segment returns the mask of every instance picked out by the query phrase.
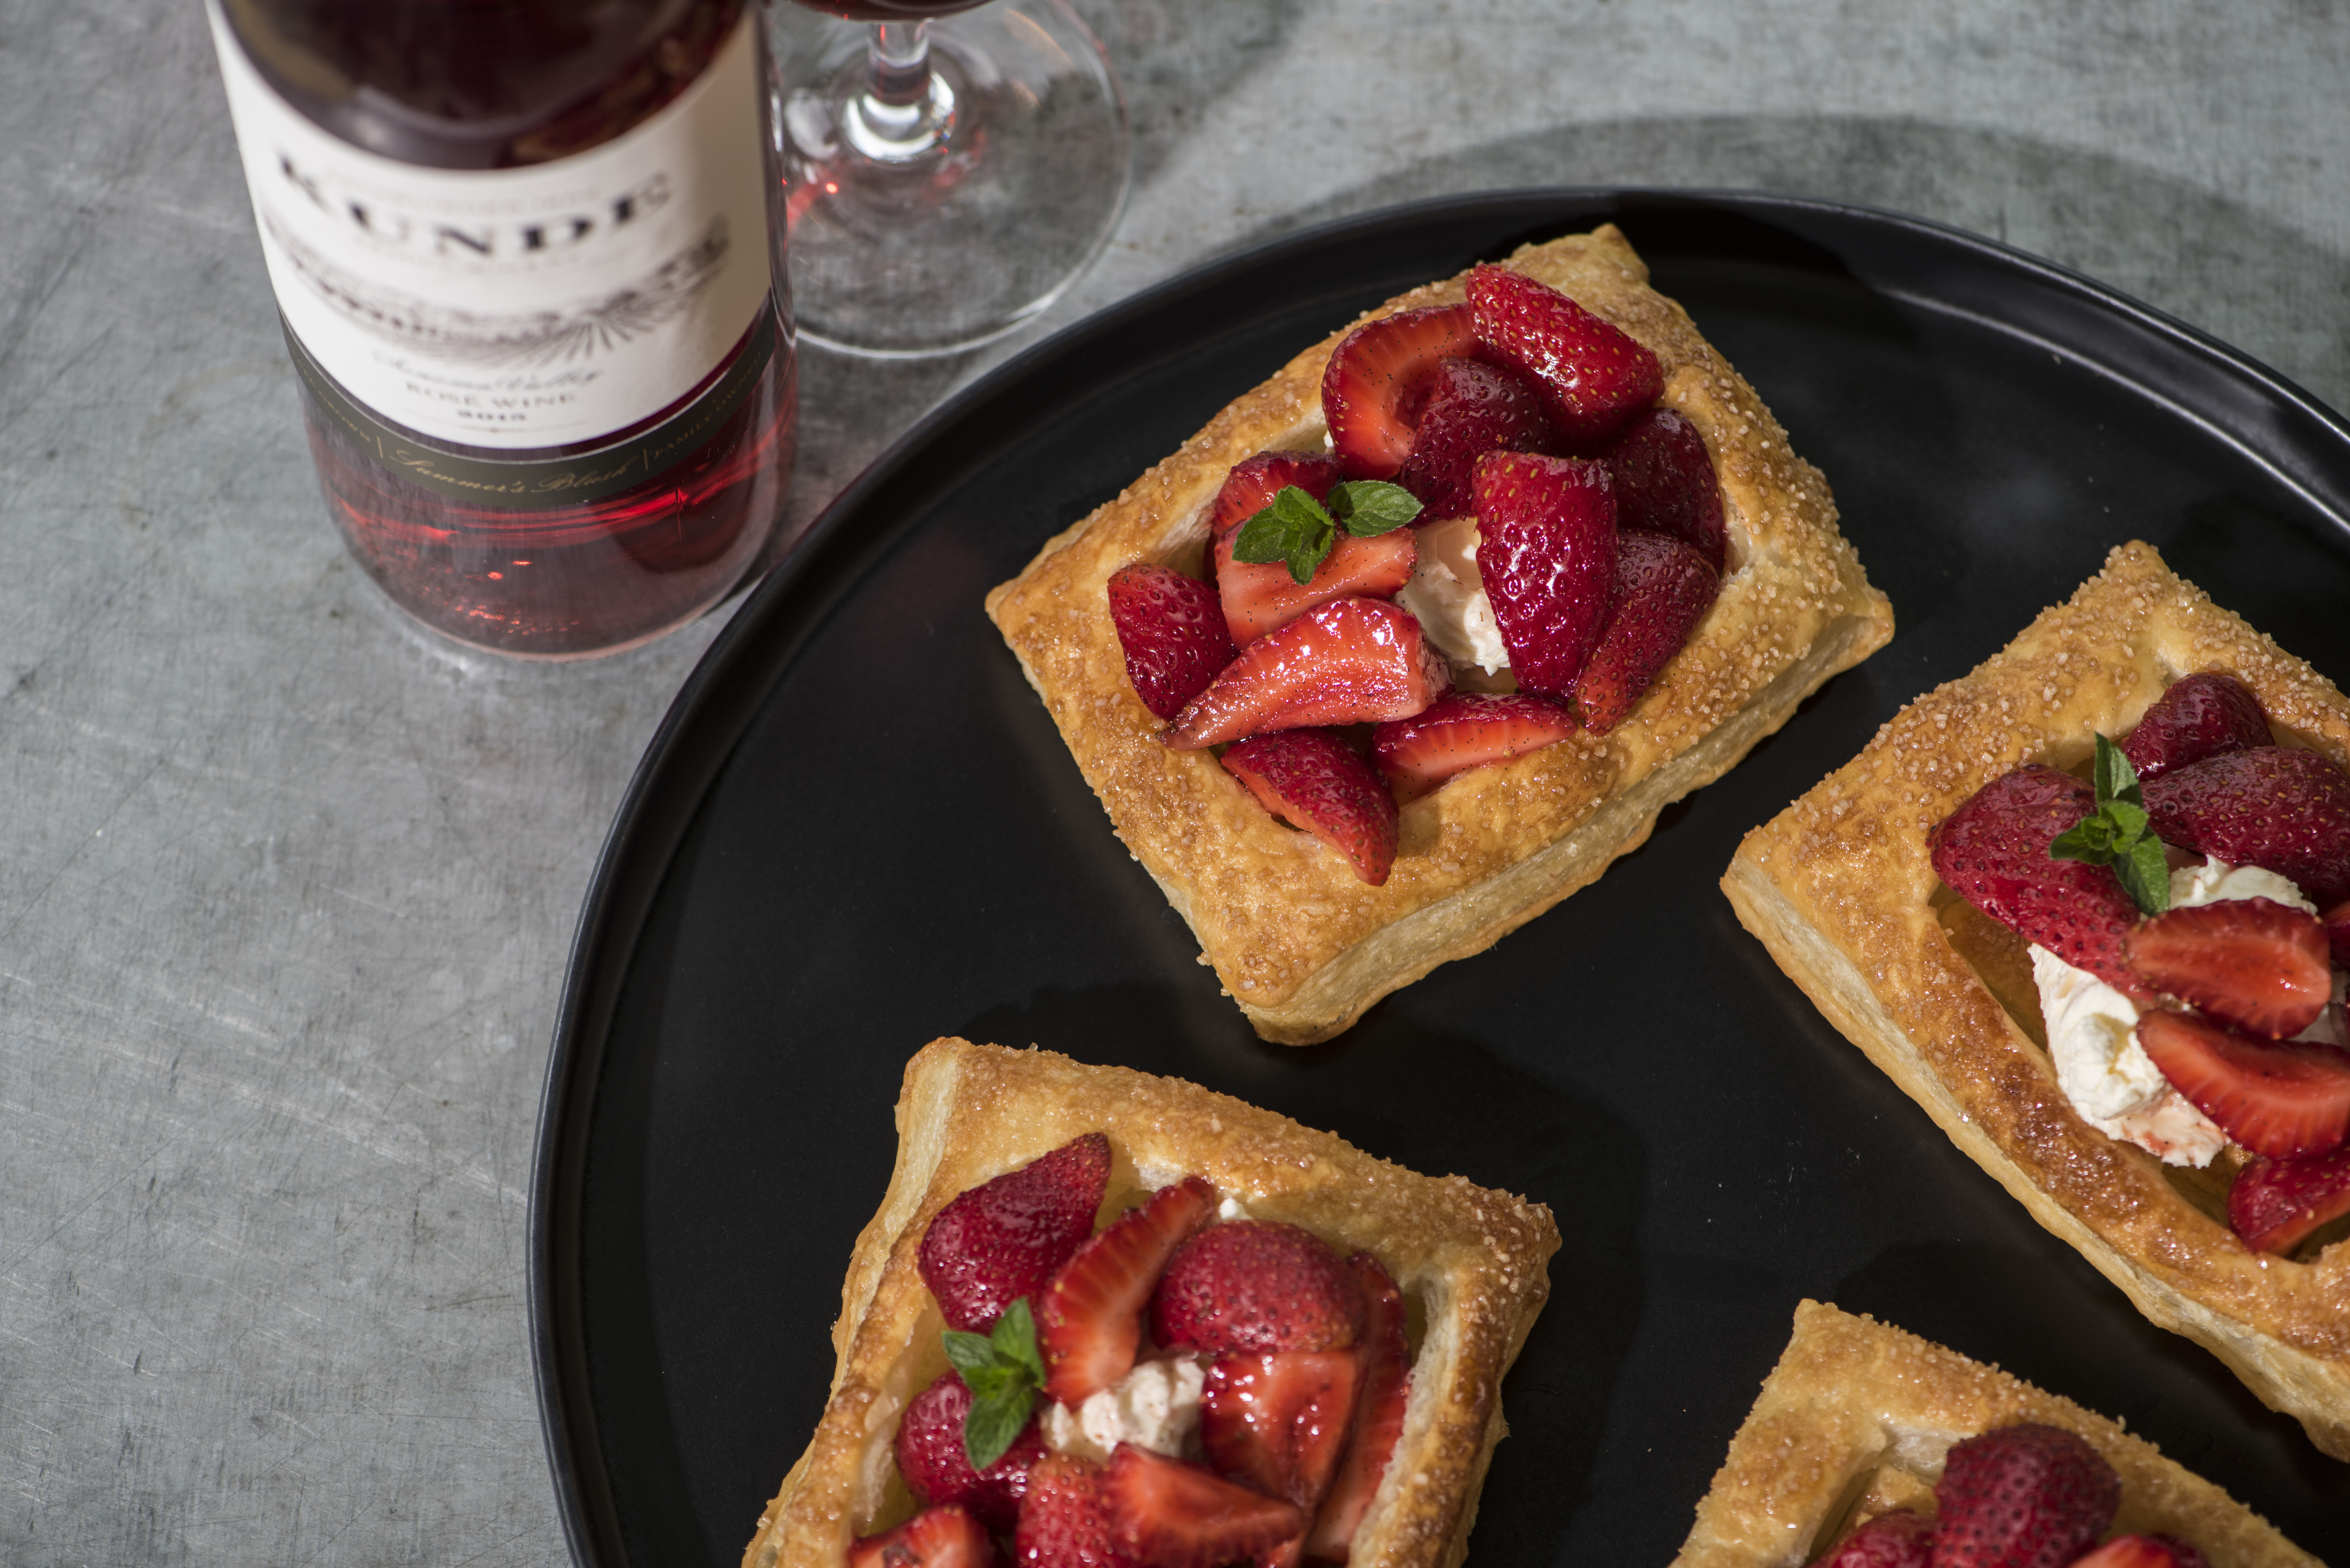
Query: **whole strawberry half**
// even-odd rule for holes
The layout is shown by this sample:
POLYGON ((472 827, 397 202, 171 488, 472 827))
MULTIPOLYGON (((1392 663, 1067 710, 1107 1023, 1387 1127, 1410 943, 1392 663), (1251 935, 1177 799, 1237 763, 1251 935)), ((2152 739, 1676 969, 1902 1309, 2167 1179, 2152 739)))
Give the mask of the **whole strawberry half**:
POLYGON ((1571 695, 1616 604, 1617 534, 1611 480, 1604 463, 1532 454, 1491 453, 1478 460, 1472 476, 1479 537, 1477 566, 1520 689, 1562 698, 1571 695))
POLYGON ((2257 866, 2291 879, 2321 909, 2350 898, 2350 777, 2328 757, 2308 750, 2264 745, 2219 754, 2169 770, 2143 786, 2152 830, 2168 844, 2237 865, 2257 866))
POLYGON ((1153 1341, 1161 1346, 1215 1354, 1346 1350, 1355 1345, 1364 1327, 1365 1303, 1354 1277, 1337 1253, 1309 1231, 1279 1221, 1237 1220, 1206 1229, 1184 1243, 1170 1261, 1150 1303, 1153 1341))
POLYGON ((1021 1568, 1140 1568, 1137 1562, 1118 1545, 1103 1486, 1103 1469, 1077 1456, 1048 1452, 1035 1466, 1027 1493, 1022 1504, 1014 1538, 1014 1557, 1021 1568))
POLYGON ((2189 765, 2212 755, 2272 744, 2265 713, 2256 695, 2239 678, 2214 670, 2192 674, 2170 684, 2120 744, 2142 784, 2174 768, 2189 765))
POLYGON ((1399 472, 1411 452, 1416 428, 1439 364, 1445 358, 1477 356, 1480 343, 1466 305, 1405 310, 1360 325, 1341 340, 1325 369, 1321 399, 1335 456, 1348 477, 1388 480, 1399 472))
POLYGON ((1576 705, 1585 726, 1595 733, 1606 733, 1627 716, 1680 650, 1718 595, 1719 574, 1694 547, 1675 537, 1653 532, 1624 530, 1617 540, 1617 605, 1576 685, 1576 705))
POLYGON ((1656 400, 1663 387, 1662 367, 1654 354, 1633 337, 1544 284, 1503 267, 1482 264, 1471 271, 1466 285, 1476 336, 1492 355, 1528 371, 1549 393, 1553 424, 1565 441, 1578 448, 1595 447, 1615 437, 1656 400))
POLYGON ((2072 1432, 2044 1425, 2022 1424, 1995 1429, 1951 1446, 1935 1494, 1939 1514, 1933 1550, 1934 1568, 2064 1568, 2104 1534, 2118 1508, 2121 1481, 2110 1464, 2085 1441, 2072 1432))
POLYGON ((1409 716, 1423 710, 1451 685, 1449 668, 1409 612, 1386 600, 1355 597, 1322 605, 1250 643, 1175 718, 1164 738, 1170 748, 1196 750, 1272 731, 1379 722, 1409 716))
POLYGON ((1410 451, 1395 480, 1424 504, 1423 517, 1430 522, 1470 514, 1473 504, 1470 481, 1475 459, 1492 451, 1559 453, 1566 450, 1551 425, 1544 390, 1516 367, 1453 357, 1439 361, 1430 379, 1410 451))
POLYGON ((1142 1329, 1141 1314, 1169 1259, 1185 1240, 1213 1219, 1219 1199, 1215 1188, 1195 1176, 1187 1176, 1124 1214, 1076 1251, 1045 1287, 1036 1311, 1040 1345, 1046 1369, 1045 1395, 1071 1407, 1120 1381, 1132 1368, 1142 1329))
POLYGON ((1355 1352, 1362 1366, 1356 1417, 1338 1469, 1307 1533, 1304 1550, 1314 1558, 1343 1563, 1349 1559, 1352 1541, 1378 1488, 1402 1433, 1409 1388, 1410 1368, 1400 1293, 1386 1268, 1370 1253, 1357 1251, 1347 1260, 1367 1305, 1365 1328, 1355 1352))
POLYGON ((2254 1251, 2287 1254, 2320 1228, 2350 1212, 2350 1146, 2327 1155, 2303 1159, 2255 1159, 2240 1171, 2227 1194, 2230 1228, 2254 1251))
POLYGON ((1653 408, 1639 416, 1603 454, 1613 474, 1619 528, 1652 530, 1676 537, 1697 551, 1718 576, 1727 561, 1726 523, 1718 476, 1701 432, 1681 414, 1669 409, 1653 408))
POLYGON ((1332 488, 1344 475, 1336 459, 1328 454, 1269 451, 1258 453, 1232 466, 1211 507, 1211 526, 1213 536, 1220 538, 1271 504, 1280 490, 1295 486, 1319 502, 1326 499, 1332 488))
POLYGON ((1104 1199, 1110 1165, 1110 1147, 1103 1134, 1087 1134, 1028 1164, 958 1195, 932 1219, 918 1251, 918 1271, 939 1303, 949 1328, 984 1334, 1016 1299, 1035 1297, 1093 1232, 1094 1220, 1104 1199))
MULTIPOLYGON (((1301 1510, 1301 1530, 1329 1488, 1349 1434, 1360 1373, 1359 1359, 1350 1352, 1291 1352, 1263 1355, 1221 1356, 1208 1367, 1201 1397, 1201 1439, 1210 1465, 1220 1473, 1264 1494, 1287 1500, 1301 1510)), ((1294 1562, 1303 1543, 1301 1534, 1285 1555, 1294 1562)))
POLYGON ((1418 560, 1416 535, 1412 529, 1401 528, 1365 538, 1340 530, 1331 550, 1305 585, 1296 583, 1285 563, 1253 564, 1232 559, 1237 530, 1224 534, 1214 544, 1217 589, 1232 642, 1242 647, 1323 604, 1351 597, 1391 598, 1411 577, 1418 560))
POLYGON ((1897 1510, 1877 1516, 1850 1533, 1818 1564, 1818 1568, 1933 1568, 1933 1522, 1909 1510, 1897 1510))
POLYGON ((1393 865, 1399 836, 1399 815, 1395 798, 1368 763, 1331 730, 1296 729, 1253 736, 1234 743, 1222 753, 1220 763, 1278 818, 1312 834, 1347 859, 1361 880, 1371 886, 1383 885, 1393 865))
POLYGON ((2322 1043, 2260 1041, 2189 1012, 2151 1012, 2139 1017, 2136 1039, 2166 1080, 2234 1141, 2251 1152, 2282 1159, 2324 1155, 2340 1147, 2350 1132, 2350 1051, 2322 1043))
POLYGON ((1033 1417, 1003 1455, 982 1472, 972 1469, 966 1448, 963 1428, 973 1400, 959 1375, 951 1370, 908 1405, 893 1445, 899 1471, 917 1497, 929 1505, 961 1504, 992 1531, 1008 1533, 1014 1526, 1034 1468, 1045 1453, 1037 1423, 1033 1417))
POLYGON ((2296 1034, 2311 1025, 2332 999, 2331 953, 2324 928, 2314 916, 2262 897, 2174 909, 2144 921, 2126 939, 2128 962, 2146 988, 2178 997, 2222 1023, 2272 1041, 2296 1034))
POLYGON ((1449 779, 1472 768, 1510 760, 1573 735, 1580 728, 1571 711, 1562 704, 1531 693, 1487 694, 1453 691, 1440 698, 1417 716, 1378 725, 1373 737, 1373 754, 1400 799, 1408 802, 1428 793, 1449 779))
POLYGON ((1217 590, 1170 567, 1140 561, 1121 568, 1108 578, 1107 591, 1112 620, 1124 652, 1129 680, 1147 708, 1159 718, 1170 719, 1209 685, 1237 651, 1217 590))
POLYGON ((992 1568, 1002 1561, 997 1547, 985 1528, 962 1507, 948 1506, 930 1508, 890 1531, 853 1542, 847 1554, 848 1568, 992 1568))
POLYGON ((1206 1469, 1121 1442, 1112 1454, 1102 1483, 1116 1542, 1126 1554, 1147 1568, 1217 1568, 1270 1549, 1302 1533, 1305 1519, 1295 1505, 1226 1480, 1206 1469))
POLYGON ((2125 944, 2140 913, 2110 868, 2048 858, 2049 845, 2095 808, 2091 785, 2052 766, 2028 764, 1993 779, 1929 832, 1929 843, 1934 867, 1945 884, 1984 913, 2071 963, 2126 992, 2141 989, 2128 967, 2125 944))
POLYGON ((2072 1568, 2210 1568, 2207 1560, 2193 1545, 2169 1535, 2132 1534, 2117 1537, 2076 1561, 2072 1568))

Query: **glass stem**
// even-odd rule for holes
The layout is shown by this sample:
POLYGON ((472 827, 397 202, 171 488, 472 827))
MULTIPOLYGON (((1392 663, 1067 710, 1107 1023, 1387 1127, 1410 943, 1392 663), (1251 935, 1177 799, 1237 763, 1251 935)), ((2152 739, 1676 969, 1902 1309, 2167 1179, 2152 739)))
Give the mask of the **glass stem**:
POLYGON ((944 145, 953 127, 954 97, 947 83, 931 68, 927 21, 874 24, 869 35, 870 86, 847 107, 845 128, 849 140, 864 155, 885 162, 904 162, 928 155, 944 145))

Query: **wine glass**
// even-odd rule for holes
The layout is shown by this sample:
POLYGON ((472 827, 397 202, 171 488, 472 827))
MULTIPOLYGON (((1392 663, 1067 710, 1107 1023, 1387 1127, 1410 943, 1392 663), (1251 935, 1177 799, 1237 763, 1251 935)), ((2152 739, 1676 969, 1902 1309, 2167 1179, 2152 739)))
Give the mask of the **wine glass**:
POLYGON ((782 81, 778 130, 790 218, 791 284, 803 337, 831 348, 871 357, 912 358, 964 350, 1012 332, 1045 308, 1101 252, 1125 203, 1131 141, 1124 101, 1099 42, 1063 0, 1000 0, 973 10, 974 0, 799 0, 805 10, 776 6, 771 30, 782 81))

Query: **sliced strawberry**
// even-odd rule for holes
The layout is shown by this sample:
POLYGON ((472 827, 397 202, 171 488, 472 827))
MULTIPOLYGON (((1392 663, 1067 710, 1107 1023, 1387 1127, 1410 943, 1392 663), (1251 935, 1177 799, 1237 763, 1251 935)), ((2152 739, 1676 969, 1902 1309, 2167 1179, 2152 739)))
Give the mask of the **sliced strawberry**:
POLYGON ((1019 1516, 1014 1542, 1014 1557, 1021 1568, 1139 1568, 1133 1558, 1118 1544, 1103 1483, 1103 1469, 1077 1456, 1048 1452, 1035 1466, 1019 1516))
POLYGON ((2089 784, 2052 767, 2029 763, 1992 780, 1929 833, 1933 865, 1945 884, 1982 912, 2063 959, 2127 992, 2138 987, 2127 966, 2126 942, 2139 912, 2109 867, 2049 858, 2049 844, 2095 808, 2095 794, 2089 784))
POLYGON ((2350 1051, 2316 1042, 2261 1042, 2189 1012, 2151 1012, 2141 1015, 2135 1033, 2139 1044, 2168 1082, 2235 1142, 2252 1152, 2281 1159, 2327 1154, 2341 1147, 2350 1131, 2350 1051))
POLYGON ((2165 772, 2143 788, 2152 828, 2166 843, 2236 865, 2255 865, 2293 880, 2321 909, 2350 898, 2350 775, 2321 753, 2266 745, 2221 753, 2165 772))
POLYGON ((1212 535, 1220 538, 1268 505, 1282 488, 1295 486, 1319 502, 1326 499, 1331 489, 1344 476, 1336 458, 1325 454, 1267 450, 1235 464, 1230 471, 1210 511, 1212 535))
POLYGON ((1360 1369, 1358 1357, 1349 1352, 1292 1352, 1219 1357, 1207 1370, 1201 1398, 1201 1438, 1209 1462, 1218 1472, 1266 1495, 1284 1499, 1300 1508, 1300 1534, 1256 1558, 1260 1568, 1288 1568, 1302 1556, 1304 1526, 1330 1486, 1349 1435, 1360 1369))
POLYGON ((1725 567, 1727 557, 1726 526, 1720 483, 1703 436, 1684 416, 1669 409, 1652 408, 1639 417, 1603 454, 1612 472, 1619 528, 1652 530, 1677 537, 1695 549, 1719 575, 1725 567))
POLYGON ((1214 1568, 1255 1554, 1301 1533, 1305 1519, 1296 1506, 1222 1479, 1206 1469, 1122 1442, 1113 1452, 1102 1484, 1119 1549, 1148 1568, 1214 1568))
POLYGON ((952 1505, 930 1508, 890 1531, 853 1542, 847 1552, 847 1568, 993 1568, 1001 1555, 984 1526, 965 1509, 952 1505))
POLYGON ((2334 964, 2350 969, 2350 901, 2345 901, 2324 910, 2319 918, 2325 929, 2334 964))
POLYGON ((1522 755, 1575 733, 1579 726, 1567 707, 1532 693, 1482 694, 1454 691, 1438 700, 1418 716, 1380 724, 1374 732, 1372 753, 1402 801, 1417 799, 1461 772, 1522 755))
POLYGON ((1215 588, 1169 567, 1138 561, 1119 569, 1107 580, 1107 590, 1112 620, 1123 649, 1130 681, 1148 709, 1161 719, 1170 718, 1204 689, 1237 651, 1215 588))
POLYGON ((1367 1308, 1366 1330, 1356 1350, 1363 1367, 1356 1419, 1337 1474, 1305 1537, 1305 1551, 1313 1557, 1341 1563, 1348 1561, 1352 1542, 1400 1439, 1408 1403, 1410 1370, 1400 1292, 1385 1268, 1367 1252, 1357 1251, 1347 1261, 1362 1290, 1367 1308))
POLYGON ((1030 1163, 962 1193, 947 1204, 931 1222, 919 1250, 918 1267, 951 1328, 984 1334, 1016 1299, 1035 1296, 1090 1235, 1105 1193, 1110 1163, 1108 1140, 1097 1132, 1083 1136, 1030 1163))
POLYGON ((2021 1424, 1994 1429, 1951 1446, 1935 1494, 1939 1514, 1933 1551, 1934 1568, 2064 1568, 2106 1532, 2118 1508, 2121 1483, 2112 1466, 2086 1441, 2068 1430, 2039 1424, 2021 1424))
POLYGON ((1372 886, 1383 885, 1392 866, 1399 833, 1396 800, 1367 762, 1331 730, 1296 729, 1253 736, 1231 745, 1221 756, 1222 764, 1276 817, 1310 833, 1347 859, 1360 879, 1372 886))
POLYGON ((1356 1344, 1363 1329, 1366 1310, 1362 1291, 1346 1263, 1325 1241, 1301 1227, 1279 1221, 1237 1220, 1211 1228, 1186 1241, 1171 1258, 1151 1302, 1151 1331, 1158 1345, 1214 1354, 1346 1350, 1356 1344))
POLYGON ((958 1374, 951 1370, 910 1403, 900 1421, 894 1446, 899 1470, 920 1500, 931 1505, 961 1504, 993 1532, 1009 1532, 1014 1527, 1035 1466, 1045 1452, 1038 1424, 1033 1417, 1004 1454, 983 1472, 972 1469, 963 1435, 972 1397, 958 1374))
POLYGON ((1420 711, 1451 686, 1450 670, 1409 612, 1386 600, 1356 597, 1323 605, 1249 644, 1175 719, 1164 739, 1171 748, 1195 750, 1271 731, 1397 720, 1420 711))
POLYGON ((1131 1370, 1141 1333, 1141 1314, 1168 1260, 1179 1245, 1212 1219, 1220 1198, 1214 1187, 1196 1176, 1189 1176, 1158 1191, 1084 1244, 1053 1278, 1036 1311, 1040 1343, 1046 1368, 1045 1395, 1070 1407, 1119 1382, 1131 1370))
POLYGON ((2117 1537, 2075 1561, 2071 1568, 2209 1568, 2207 1561, 2195 1546, 2171 1536, 2134 1534, 2117 1537))
POLYGON ((1350 478, 1392 479, 1409 458, 1416 427, 1440 360, 1477 355, 1480 348, 1466 305, 1405 310, 1360 325, 1340 341, 1326 367, 1322 386, 1323 407, 1336 458, 1350 478))
POLYGON ((2292 907, 2260 898, 2175 909, 2147 919, 2132 932, 2126 946, 2129 963, 2147 989, 2176 995, 2223 1023, 2273 1041, 2293 1035, 2309 1027, 2331 1000, 2330 952, 2324 927, 2316 918, 2292 907))
POLYGON ((1253 564, 1232 559, 1237 531, 1224 534, 1214 544, 1218 591, 1232 642, 1242 647, 1320 605, 1348 597, 1391 598, 1410 578, 1418 561, 1417 535, 1408 527, 1383 534, 1364 538, 1342 532, 1307 585, 1297 585, 1284 563, 1253 564))
POLYGON ((1546 285, 1498 265, 1482 265, 1472 270, 1466 285, 1477 337, 1492 354, 1530 372, 1551 395, 1553 424, 1567 441, 1580 447, 1597 446, 1619 433, 1661 393, 1663 369, 1656 356, 1634 338, 1546 285))
POLYGON ((1561 453, 1565 450, 1550 423, 1544 389, 1514 366, 1456 358, 1439 360, 1429 386, 1409 452, 1395 480, 1424 504, 1423 517, 1429 522, 1470 514, 1473 504, 1470 479, 1475 459, 1491 451, 1561 453))
POLYGON ((2272 744, 2266 716, 2257 696, 2239 679, 2223 671, 2209 670, 2186 676, 2169 685, 2120 744, 2142 784, 2173 768, 2187 766, 2216 754, 2272 744))
POLYGON ((1472 478, 1479 527, 1478 568, 1520 688, 1558 697, 1570 696, 1615 606, 1617 529, 1609 473, 1602 463, 1529 454, 1491 453, 1478 460, 1472 478))
POLYGON ((1908 1510, 1895 1510, 1872 1519, 1848 1535, 1818 1564, 1818 1568, 1932 1568, 1934 1522, 1908 1510))
POLYGON ((2350 1146, 2326 1155, 2303 1159, 2255 1159, 2240 1171, 2227 1194, 2230 1227, 2253 1251, 2288 1253, 2321 1227, 2350 1211, 2350 1146))
POLYGON ((1618 535, 1615 608, 1576 685, 1576 705, 1585 726, 1596 733, 1606 733, 1628 714, 1680 649, 1718 596, 1719 574, 1695 548, 1677 538, 1654 532, 1627 530, 1618 535))

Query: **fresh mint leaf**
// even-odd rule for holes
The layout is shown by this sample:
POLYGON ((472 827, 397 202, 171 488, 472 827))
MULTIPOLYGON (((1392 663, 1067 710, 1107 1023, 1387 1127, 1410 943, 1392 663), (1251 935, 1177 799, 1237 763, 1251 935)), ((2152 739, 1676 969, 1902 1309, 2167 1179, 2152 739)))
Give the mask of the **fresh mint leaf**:
POLYGON ((2050 858, 2108 866, 2139 909, 2147 915, 2161 914, 2169 907, 2168 871, 2162 841, 2151 830, 2136 772, 2119 747, 2099 733, 2092 772, 2098 806, 2078 824, 2054 838, 2049 848, 2050 858))
POLYGON ((2100 805, 2115 801, 2125 802, 2137 808, 2143 805, 2142 790, 2134 770, 2122 750, 2100 733, 2096 738, 2093 781, 2100 805))
POLYGON ((1367 537, 1378 535, 1412 522, 1422 512, 1422 504, 1404 487, 1382 481, 1348 481, 1334 485, 1328 499, 1328 512, 1356 536, 1367 537))
POLYGON ((2139 838, 2126 856, 2116 858, 2112 865, 2115 874, 2144 913, 2150 915, 2162 913, 2169 908, 2169 872, 2163 845, 2157 836, 2148 834, 2139 838))
POLYGON ((1337 525, 1327 510, 1298 486, 1284 486, 1267 505, 1243 523, 1233 543, 1233 559, 1251 564, 1285 563, 1295 582, 1305 586, 1335 545, 1337 525))
POLYGON ((942 1330, 942 1344, 948 1359, 972 1395, 964 1429, 965 1452, 974 1470, 983 1470, 1002 1457, 1029 1421, 1045 1375, 1029 1304, 1024 1297, 1008 1307, 987 1335, 955 1330, 942 1330))

